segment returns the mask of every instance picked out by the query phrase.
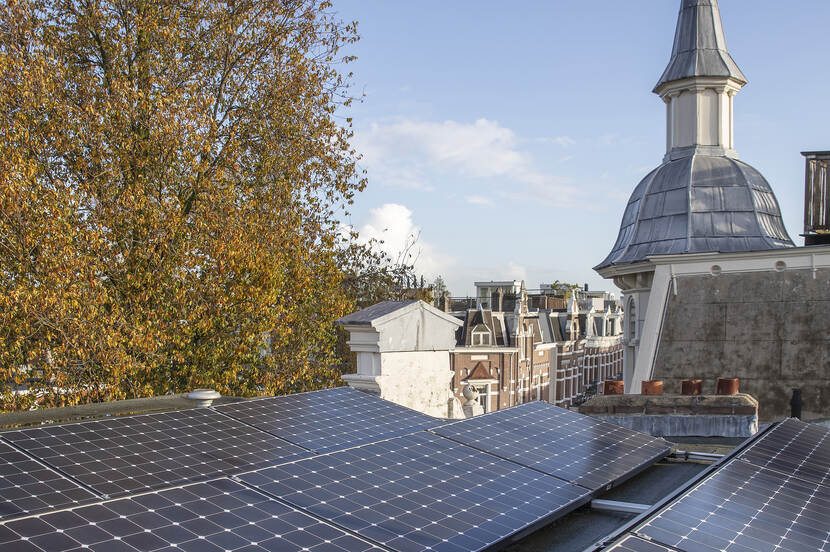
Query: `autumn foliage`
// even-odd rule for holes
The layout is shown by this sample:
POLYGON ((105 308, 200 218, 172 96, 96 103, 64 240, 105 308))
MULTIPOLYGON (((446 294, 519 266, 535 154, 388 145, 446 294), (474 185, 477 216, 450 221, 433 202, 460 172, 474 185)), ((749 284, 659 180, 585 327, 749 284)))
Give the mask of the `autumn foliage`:
POLYGON ((207 386, 226 394, 282 393, 326 386, 338 376, 333 357, 334 319, 351 311, 355 298, 345 287, 367 257, 343 245, 334 212, 346 207, 364 184, 349 143, 351 123, 341 115, 348 100, 341 48, 357 39, 355 26, 338 21, 328 2, 316 0, 249 1, 177 0, 7 0, 0 9, 0 397, 1 408, 27 408, 37 395, 45 406, 163 394, 207 386), (35 392, 12 393, 21 384, 35 392))

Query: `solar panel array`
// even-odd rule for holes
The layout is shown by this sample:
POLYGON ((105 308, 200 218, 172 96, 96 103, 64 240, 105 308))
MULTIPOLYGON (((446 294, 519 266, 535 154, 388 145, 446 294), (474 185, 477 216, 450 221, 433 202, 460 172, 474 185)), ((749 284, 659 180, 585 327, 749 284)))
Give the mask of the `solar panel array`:
POLYGON ((448 552, 471 552, 484 549, 539 521, 577 507, 591 499, 588 490, 492 456, 425 432, 410 435, 242 475, 241 480, 255 487, 392 549, 402 551, 432 550, 448 552))
POLYGON ((47 426, 3 433, 3 438, 92 489, 101 496, 112 497, 212 478, 225 474, 250 470, 312 454, 298 446, 274 437, 210 409, 201 408, 156 414, 120 417, 97 421, 47 426))
POLYGON ((0 520, 14 516, 44 511, 90 501, 96 499, 95 495, 79 485, 4 443, 0 441, 0 520))
POLYGON ((488 418, 495 443, 522 434, 515 449, 490 452, 480 443, 462 444, 465 425, 438 420, 347 387, 317 392, 255 400, 207 408, 44 426, 0 433, 0 550, 115 552, 141 550, 229 551, 233 552, 359 550, 467 552, 490 549, 587 503, 598 487, 668 451, 663 442, 629 432, 623 434, 564 410, 532 402, 488 418), (554 446, 530 446, 532 440, 553 439, 554 446), (592 462, 589 455, 607 456, 592 462))
POLYGON ((537 400, 510 410, 502 410, 442 426, 432 430, 437 434, 461 443, 594 490, 605 487, 635 473, 641 468, 652 464, 670 452, 672 446, 663 439, 656 438, 554 406, 537 400))
POLYGON ((313 392, 233 403, 216 407, 218 411, 318 453, 329 452, 433 427, 440 424, 440 420, 348 387, 342 387, 329 390, 325 393, 313 392))
POLYGON ((830 431, 818 426, 804 423, 794 419, 788 419, 778 425, 740 455, 741 459, 756 465, 772 469, 816 483, 830 484, 830 431))
MULTIPOLYGON (((674 500, 650 516, 630 532, 635 535, 682 552, 715 551, 740 552, 830 550, 830 445, 830 430, 791 419, 777 424, 674 500)), ((627 550, 620 541, 612 550, 627 550)))
POLYGON ((374 545, 231 480, 222 479, 200 483, 53 513, 11 521, 0 527, 0 549, 18 552, 65 552, 88 549, 98 552, 177 550, 188 552, 215 552, 226 551, 263 552, 267 551, 360 552, 379 549, 374 545))

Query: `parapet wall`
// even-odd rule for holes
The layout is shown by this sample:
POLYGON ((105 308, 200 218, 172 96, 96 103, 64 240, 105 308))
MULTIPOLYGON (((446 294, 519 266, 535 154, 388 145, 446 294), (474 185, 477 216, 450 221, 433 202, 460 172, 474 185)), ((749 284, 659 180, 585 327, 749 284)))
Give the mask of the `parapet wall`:
POLYGON ((775 420, 789 416, 792 388, 802 388, 804 420, 830 417, 830 270, 819 268, 815 270, 790 270, 683 276, 677 277, 676 295, 670 290, 652 378, 664 381, 667 390, 679 391, 681 380, 689 378, 704 380, 704 393, 713 393, 717 377, 736 377, 740 379, 740 389, 758 398, 761 420, 775 420))
POLYGON ((654 436, 671 437, 749 437, 758 431, 758 402, 748 394, 726 395, 629 395, 604 395, 593 398, 579 406, 580 413, 654 436))

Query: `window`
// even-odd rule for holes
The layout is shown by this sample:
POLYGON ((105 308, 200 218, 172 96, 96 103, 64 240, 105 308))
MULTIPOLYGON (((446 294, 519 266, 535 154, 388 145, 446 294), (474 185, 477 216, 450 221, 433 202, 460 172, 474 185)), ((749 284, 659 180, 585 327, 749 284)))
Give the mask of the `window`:
POLYGON ((472 337, 471 341, 472 345, 484 345, 488 346, 491 345, 491 337, 489 329, 483 324, 479 324, 473 329, 472 333, 472 337))
POLYGON ((485 384, 483 385, 476 385, 475 388, 478 393, 478 401, 484 410, 485 413, 489 411, 489 384, 485 384))

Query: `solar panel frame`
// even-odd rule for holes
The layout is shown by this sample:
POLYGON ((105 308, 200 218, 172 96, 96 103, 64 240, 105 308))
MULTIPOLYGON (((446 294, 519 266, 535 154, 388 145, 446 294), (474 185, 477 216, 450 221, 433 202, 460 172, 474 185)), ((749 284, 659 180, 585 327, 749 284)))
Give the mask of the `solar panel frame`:
POLYGON ((101 499, 89 490, 42 463, 28 456, 7 443, 0 441, 0 520, 8 519, 68 506, 96 501, 101 499))
POLYGON ((391 549, 403 552, 430 550, 445 552, 470 552, 490 549, 569 512, 591 500, 588 490, 427 432, 411 434, 236 476, 240 481, 391 549))
POLYGON ((4 432, 0 437, 51 467, 107 498, 214 478, 222 475, 238 473, 312 455, 309 451, 210 409, 193 409, 45 426, 4 432))
POLYGON ((675 549, 670 548, 661 544, 630 535, 629 534, 615 544, 605 550, 611 551, 624 552, 674 552, 675 549))
POLYGON ((267 397, 212 407, 216 410, 274 435, 320 454, 406 434, 441 425, 443 421, 347 386, 322 390, 275 397, 267 397))
POLYGON ((450 423, 430 429, 434 433, 494 455, 596 491, 614 486, 631 477, 670 453, 673 447, 667 441, 538 401, 534 401, 504 410, 450 423))
POLYGON ((830 487, 749 463, 740 459, 734 459, 713 472, 635 528, 633 532, 685 552, 716 550, 731 552, 755 552, 763 550, 801 551, 813 549, 818 550, 830 547, 830 487))
POLYGON ((97 552, 176 550, 187 552, 363 552, 380 549, 376 545, 230 479, 221 479, 191 484, 0 523, 0 549, 21 552, 66 552, 87 549, 97 552))

